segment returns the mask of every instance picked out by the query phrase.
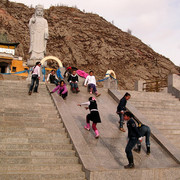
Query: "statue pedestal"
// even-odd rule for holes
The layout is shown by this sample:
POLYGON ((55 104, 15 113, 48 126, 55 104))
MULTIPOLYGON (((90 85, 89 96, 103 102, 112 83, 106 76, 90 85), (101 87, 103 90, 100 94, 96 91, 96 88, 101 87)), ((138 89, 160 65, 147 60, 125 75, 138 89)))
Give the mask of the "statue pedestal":
MULTIPOLYGON (((37 64, 35 63, 39 61, 40 62, 42 61, 40 60, 32 60, 28 59, 27 61, 27 65, 30 69, 30 67, 33 67, 37 64)), ((43 65, 45 67, 47 67, 47 62, 44 62, 43 65)))

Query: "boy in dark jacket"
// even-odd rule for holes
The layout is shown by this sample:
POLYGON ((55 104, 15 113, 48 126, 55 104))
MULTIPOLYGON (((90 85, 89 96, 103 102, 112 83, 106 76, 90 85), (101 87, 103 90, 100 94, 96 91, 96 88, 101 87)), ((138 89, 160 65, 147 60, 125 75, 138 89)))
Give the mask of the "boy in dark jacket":
POLYGON ((59 82, 60 82, 57 77, 54 70, 53 69, 49 75, 48 73, 47 82, 50 81, 50 83, 52 83, 56 85, 57 87, 59 82))
POLYGON ((78 87, 78 75, 77 75, 75 70, 73 70, 72 74, 69 75, 68 82, 70 83, 72 91, 73 93, 77 92, 76 93, 80 92, 80 91, 78 87))
POLYGON ((120 100, 119 104, 117 108, 117 112, 115 112, 119 115, 120 119, 119 123, 120 123, 119 129, 124 132, 125 132, 124 128, 123 127, 124 117, 124 113, 126 110, 126 106, 127 100, 129 100, 131 96, 130 94, 126 92, 125 94, 120 100))

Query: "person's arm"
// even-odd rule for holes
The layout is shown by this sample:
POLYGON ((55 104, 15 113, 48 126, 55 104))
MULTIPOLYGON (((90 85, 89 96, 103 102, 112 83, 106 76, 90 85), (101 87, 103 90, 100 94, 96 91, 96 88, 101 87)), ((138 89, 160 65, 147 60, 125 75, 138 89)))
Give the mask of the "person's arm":
POLYGON ((55 79, 59 80, 58 79, 58 78, 56 74, 55 75, 55 79))
POLYGON ((76 75, 76 82, 77 84, 79 80, 78 79, 78 75, 76 75))
POLYGON ((49 81, 50 75, 49 73, 47 77, 47 83, 49 81))
POLYGON ((119 112, 120 113, 123 109, 123 103, 124 105, 123 99, 121 99, 117 107, 117 112, 119 112))
POLYGON ((40 78, 40 69, 39 65, 37 70, 38 76, 39 80, 40 78))
POLYGON ((64 89, 62 93, 63 94, 64 94, 68 91, 66 85, 64 85, 64 89))
POLYGON ((96 81, 95 75, 94 77, 94 82, 95 86, 97 86, 96 81))
POLYGON ((59 89, 59 85, 55 87, 52 91, 53 94, 55 92, 59 89))
POLYGON ((89 101, 87 102, 86 102, 78 104, 78 106, 89 106, 90 105, 90 101, 89 101))
POLYGON ((86 86, 89 79, 89 76, 87 76, 84 83, 84 86, 86 86))
POLYGON ((68 72, 67 68, 66 71, 65 71, 63 76, 66 77, 66 73, 68 72))
POLYGON ((68 82, 71 83, 72 82, 72 78, 71 74, 68 78, 68 82))

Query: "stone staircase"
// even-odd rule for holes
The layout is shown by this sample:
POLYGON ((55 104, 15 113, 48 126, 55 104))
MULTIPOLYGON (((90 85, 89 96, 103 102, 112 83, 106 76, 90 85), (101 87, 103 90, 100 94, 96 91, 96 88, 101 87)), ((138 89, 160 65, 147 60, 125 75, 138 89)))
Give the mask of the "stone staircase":
POLYGON ((28 90, 28 84, 24 81, 0 81, 0 179, 5 180, 13 180, 17 179, 32 180, 69 180, 67 179, 76 180, 85 180, 85 174, 82 170, 82 166, 80 163, 72 144, 71 144, 62 122, 47 90, 45 85, 41 84, 39 87, 39 93, 34 93, 30 96, 27 94, 28 90))
MULTIPOLYGON (((179 99, 178 99, 171 95, 167 93, 148 92, 128 91, 131 94, 131 99, 128 101, 137 108, 147 119, 154 126, 163 133, 166 138, 176 147, 180 150, 180 103, 179 99)), ((121 95, 123 96, 126 91, 122 90, 120 90, 121 95)))

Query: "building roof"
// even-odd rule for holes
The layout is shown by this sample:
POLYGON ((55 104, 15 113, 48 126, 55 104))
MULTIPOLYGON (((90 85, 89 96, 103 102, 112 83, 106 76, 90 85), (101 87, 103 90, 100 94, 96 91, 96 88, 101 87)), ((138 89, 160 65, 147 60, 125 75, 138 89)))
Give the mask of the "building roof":
POLYGON ((16 43, 4 42, 0 42, 0 46, 1 45, 13 46, 17 47, 20 43, 16 43))

